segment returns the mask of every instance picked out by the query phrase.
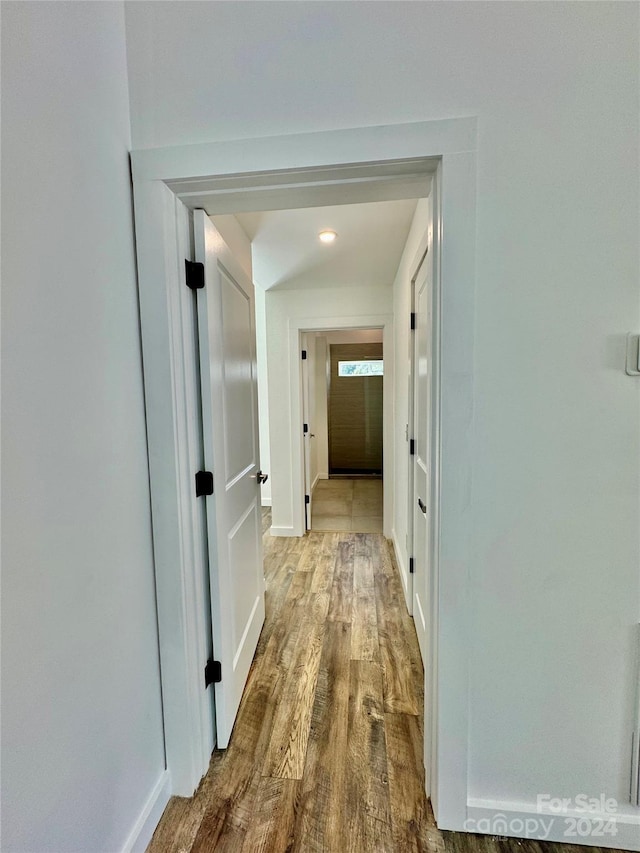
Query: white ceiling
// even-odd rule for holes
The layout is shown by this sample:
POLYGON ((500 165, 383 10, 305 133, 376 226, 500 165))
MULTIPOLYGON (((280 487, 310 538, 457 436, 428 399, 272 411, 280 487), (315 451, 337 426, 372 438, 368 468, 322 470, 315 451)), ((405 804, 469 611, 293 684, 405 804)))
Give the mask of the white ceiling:
POLYGON ((391 285, 396 273, 417 203, 415 199, 390 201, 236 214, 236 218, 252 243, 253 257, 253 277, 256 284, 265 290, 300 288, 391 285), (338 237, 333 244, 325 245, 318 240, 318 232, 324 229, 336 230, 338 237))

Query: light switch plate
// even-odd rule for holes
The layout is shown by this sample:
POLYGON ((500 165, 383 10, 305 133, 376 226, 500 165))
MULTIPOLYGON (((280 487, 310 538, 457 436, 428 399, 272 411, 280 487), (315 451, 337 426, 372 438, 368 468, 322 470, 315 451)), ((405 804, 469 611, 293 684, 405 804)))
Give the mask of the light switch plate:
POLYGON ((640 335, 638 334, 631 333, 627 335, 626 362, 626 373, 632 376, 636 376, 640 375, 640 335))

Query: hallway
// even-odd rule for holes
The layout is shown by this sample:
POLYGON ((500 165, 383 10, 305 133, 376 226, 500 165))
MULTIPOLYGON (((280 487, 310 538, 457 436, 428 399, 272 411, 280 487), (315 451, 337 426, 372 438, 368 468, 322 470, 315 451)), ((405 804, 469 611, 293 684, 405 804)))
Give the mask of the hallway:
POLYGON ((171 798, 146 853, 290 853, 405 853, 412 851, 503 853, 598 852, 601 848, 438 831, 424 793, 422 758, 423 672, 412 619, 407 615, 397 572, 387 541, 380 535, 313 531, 303 538, 276 538, 269 535, 270 511, 262 510, 267 615, 228 751, 215 751, 208 771, 193 799, 171 798))
POLYGON ((215 752, 208 773, 192 801, 173 797, 151 842, 149 853, 172 851, 334 851, 411 850, 437 846, 437 836, 424 795, 421 766, 423 672, 415 633, 406 609, 387 543, 381 535, 312 532, 303 539, 274 538, 264 533, 267 616, 228 751, 215 752))

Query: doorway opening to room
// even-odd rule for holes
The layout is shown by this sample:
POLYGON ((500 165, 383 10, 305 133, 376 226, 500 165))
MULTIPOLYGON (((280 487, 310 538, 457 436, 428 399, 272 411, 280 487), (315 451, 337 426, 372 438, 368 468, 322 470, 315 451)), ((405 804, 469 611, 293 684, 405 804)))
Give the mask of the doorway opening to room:
MULTIPOLYGON (((405 499, 398 501, 394 493, 394 468, 404 471, 408 463, 406 374, 410 329, 407 272, 403 269, 398 279, 400 259, 404 256, 408 267, 413 262, 414 244, 428 237, 430 179, 414 186, 412 199, 404 185, 397 194, 406 197, 357 202, 347 193, 335 204, 234 214, 250 243, 256 294, 256 324, 261 468, 270 475, 262 491, 263 505, 271 507, 271 533, 275 536, 301 536, 311 528, 314 515, 323 516, 323 529, 352 530, 356 517, 362 531, 381 532, 391 540, 396 529, 406 576, 404 515, 405 499), (354 501, 355 515, 346 522, 347 506, 324 500, 314 509, 316 493, 327 489, 379 497, 379 507, 368 501, 354 501), (401 526, 394 524, 394 503, 403 507, 401 526), (401 329, 394 328, 394 293, 397 297, 401 329), (336 238, 328 245, 319 237, 328 226, 336 238), (370 486, 336 482, 344 478, 372 481, 370 486), (393 410, 405 412, 400 430, 395 426, 393 410), (402 399, 395 401, 398 388, 402 399)), ((214 224, 228 225, 229 216, 211 216, 214 224)), ((407 490, 402 475, 399 488, 407 490)))
POLYGON ((384 393, 383 329, 341 329, 302 333, 304 359, 300 360, 303 395, 305 474, 305 525, 307 530, 376 533, 383 533, 384 393))
MULTIPOLYGON (((179 298, 185 259, 194 258, 186 239, 183 253, 179 238, 183 210, 200 210, 212 217, 254 211, 299 211, 316 207, 424 197, 417 189, 430 175, 439 189, 432 238, 441 246, 443 218, 447 223, 447 251, 435 274, 434 355, 443 366, 441 393, 439 369, 435 370, 434 451, 440 453, 440 411, 446 415, 447 457, 441 465, 446 472, 455 457, 456 483, 467 458, 455 450, 465 446, 467 417, 460 417, 460 406, 451 407, 452 379, 471 351, 472 336, 475 133, 475 123, 469 119, 286 137, 281 140, 249 140, 241 147, 215 144, 134 154, 134 176, 142 325, 148 412, 160 644, 165 722, 165 744, 174 793, 188 796, 199 782, 205 756, 207 713, 200 673, 203 652, 192 615, 202 606, 203 591, 189 551, 194 508, 189 460, 183 450, 190 442, 183 411, 185 361, 183 339, 189 316, 181 317, 179 298), (443 311, 440 293, 447 293, 443 311)), ((273 493, 272 537, 291 538, 283 551, 294 557, 304 530, 304 488, 303 417, 299 372, 300 332, 383 326, 385 374, 393 374, 400 357, 404 363, 396 389, 401 399, 389 398, 393 442, 385 440, 384 467, 407 454, 407 337, 396 356, 396 335, 407 332, 409 303, 385 304, 368 284, 366 305, 355 305, 348 287, 318 294, 314 307, 285 283, 274 286, 266 326, 275 344, 268 379, 281 383, 282 394, 268 407, 272 456, 269 463, 257 456, 262 471, 269 472, 273 493), (388 371, 387 354, 395 361, 388 371)), ((427 683, 416 684, 428 705, 424 727, 433 730, 442 749, 425 755, 426 787, 434 807, 449 823, 466 809, 466 751, 449 749, 453 742, 466 746, 465 697, 467 672, 464 639, 464 596, 456 599, 461 605, 441 614, 437 603, 458 580, 455 572, 447 572, 433 599, 427 683), (438 658, 448 663, 439 679, 438 658)), ((453 525, 440 524, 440 461, 432 483, 432 571, 437 577, 439 556, 455 540, 458 555, 467 541, 453 525)), ((339 604, 323 586, 324 574, 315 576, 302 564, 294 593, 310 592, 324 608, 328 595, 330 632, 345 632, 349 614, 330 610, 339 604)), ((339 581, 358 580, 362 597, 370 597, 371 583, 363 561, 361 534, 354 534, 352 570, 340 574, 339 581)), ((385 699, 384 713, 422 716, 420 708, 399 711, 391 691, 385 699)), ((388 479, 385 469, 385 537, 393 537, 392 503, 387 508, 388 479)), ((359 653, 352 670, 375 670, 379 664, 359 653)), ((444 481, 448 519, 459 504, 444 481)), ((407 496, 407 482, 397 482, 398 470, 393 471, 393 490, 407 496)), ((377 557, 383 592, 389 566, 377 557)), ((355 636, 365 642, 369 624, 356 624, 355 636)), ((394 619, 398 614, 399 594, 390 598, 394 619)), ((395 633, 388 624, 380 636, 392 638, 395 633)), ((309 612, 292 606, 292 616, 309 612)), ((287 720, 281 719, 283 733, 291 728, 287 720)), ((354 689, 365 682, 361 677, 354 679, 354 689)), ((315 655, 317 643, 308 642, 315 655)), ((393 655, 393 643, 384 647, 393 655)), ((402 548, 404 536, 395 537, 402 548)))

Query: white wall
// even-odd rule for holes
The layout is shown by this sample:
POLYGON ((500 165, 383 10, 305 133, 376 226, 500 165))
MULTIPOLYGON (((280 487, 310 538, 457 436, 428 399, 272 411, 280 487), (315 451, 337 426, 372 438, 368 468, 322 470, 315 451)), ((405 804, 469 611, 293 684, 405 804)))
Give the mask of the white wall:
MULTIPOLYGON (((640 326, 638 251, 638 4, 575 2, 343 3, 174 3, 129 5, 127 15, 135 146, 145 147, 473 115, 478 116, 476 292, 473 429, 475 440, 467 519, 448 519, 449 529, 470 519, 475 531, 467 573, 471 583, 473 658, 471 662, 469 791, 472 797, 531 804, 541 790, 571 796, 581 791, 627 799, 634 659, 633 635, 639 617, 638 536, 640 433, 638 426, 639 382, 624 375, 624 335, 640 326)), ((281 465, 273 459, 274 496, 281 465)), ((455 469, 442 474, 455 482, 455 469)))
POLYGON ((297 379, 291 375, 289 353, 290 323, 304 319, 309 322, 308 328, 314 329, 314 322, 326 318, 380 315, 382 319, 392 311, 392 288, 374 288, 348 287, 339 289, 323 288, 301 290, 274 290, 266 292, 266 313, 270 446, 272 482, 272 523, 275 531, 284 534, 292 532, 295 525, 295 512, 292 500, 292 484, 299 475, 292 460, 292 444, 297 438, 292 434, 291 417, 291 383, 297 379))
MULTIPOLYGON (((2 365, 3 540, 2 545, 2 849, 6 851, 78 851, 100 853, 122 850, 131 832, 143 825, 146 805, 163 777, 164 757, 143 397, 128 161, 129 121, 123 5, 116 3, 44 3, 2 4, 2 282, 3 286, 2 365)), ((165 803, 167 791, 163 788, 138 843, 143 849, 165 803)))
POLYGON ((393 285, 395 394, 394 399, 394 468, 395 472, 394 487, 394 511, 392 537, 407 595, 406 579, 408 575, 409 558, 407 537, 408 525, 409 463, 407 432, 409 409, 409 381, 411 362, 410 346, 411 342, 410 324, 412 277, 415 271, 416 257, 424 245, 429 223, 429 204, 427 199, 419 199, 393 285))
POLYGON ((325 336, 328 344, 357 343, 363 343, 378 342, 382 343, 383 339, 382 329, 355 329, 353 330, 339 330, 327 332, 325 336))
POLYGON ((255 290, 256 302, 256 335, 258 386, 259 432, 261 470, 269 475, 269 479, 261 488, 262 506, 271 506, 272 500, 271 492, 272 486, 270 440, 268 390, 267 353, 266 298, 266 292, 257 285, 255 290))

